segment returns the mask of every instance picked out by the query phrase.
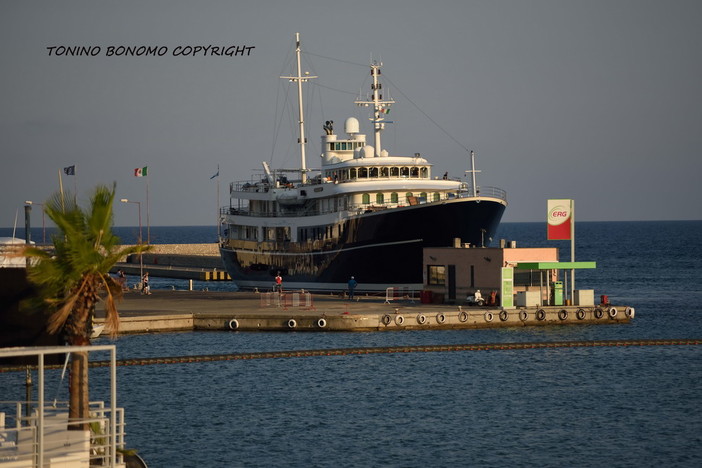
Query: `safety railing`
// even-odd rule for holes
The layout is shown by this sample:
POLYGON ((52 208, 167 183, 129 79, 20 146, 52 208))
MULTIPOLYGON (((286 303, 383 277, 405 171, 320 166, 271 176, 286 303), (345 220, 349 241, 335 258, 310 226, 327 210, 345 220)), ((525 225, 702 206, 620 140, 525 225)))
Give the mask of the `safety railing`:
MULTIPOLYGON (((313 207, 303 210, 293 210, 281 209, 281 211, 252 211, 246 203, 238 208, 225 206, 220 208, 220 215, 233 215, 259 217, 267 218, 274 217, 300 217, 325 214, 341 211, 347 211, 353 213, 363 213, 367 211, 374 211, 406 207, 412 205, 409 201, 404 200, 395 202, 387 201, 380 204, 376 203, 349 203, 342 207, 335 209, 321 209, 313 207)), ((474 197, 472 186, 467 186, 454 192, 443 193, 439 200, 429 199, 425 199, 421 197, 416 197, 417 205, 422 205, 474 197)), ((507 201, 506 192, 502 189, 496 187, 486 186, 482 186, 477 189, 475 198, 489 198, 507 201)))
POLYGON ((285 292, 283 295, 283 307, 286 309, 292 307, 301 307, 310 309, 314 309, 314 303, 312 294, 308 292, 304 291, 298 292, 285 292))
POLYGON ((260 303, 261 307, 278 307, 286 309, 293 307, 299 307, 313 309, 315 308, 312 294, 306 291, 302 290, 301 291, 267 292, 260 293, 260 303))
POLYGON ((0 358, 35 357, 37 364, 33 366, 37 369, 37 399, 26 401, 0 401, 0 467, 88 466, 97 465, 111 467, 124 467, 124 460, 118 450, 124 448, 124 409, 116 407, 116 353, 114 344, 113 345, 79 346, 21 348, 0 349, 0 358), (68 403, 56 401, 48 402, 45 397, 45 359, 46 355, 81 352, 90 353, 99 351, 110 351, 110 401, 108 405, 101 401, 89 403, 89 414, 87 418, 69 420, 68 403), (69 426, 79 425, 89 430, 69 430, 69 426))
POLYGON ((260 307, 282 307, 283 303, 283 294, 274 290, 273 292, 264 292, 260 293, 260 307))
POLYGON ((400 301, 404 301, 415 302, 417 298, 415 290, 407 287, 387 287, 386 290, 386 296, 385 303, 388 303, 400 301))

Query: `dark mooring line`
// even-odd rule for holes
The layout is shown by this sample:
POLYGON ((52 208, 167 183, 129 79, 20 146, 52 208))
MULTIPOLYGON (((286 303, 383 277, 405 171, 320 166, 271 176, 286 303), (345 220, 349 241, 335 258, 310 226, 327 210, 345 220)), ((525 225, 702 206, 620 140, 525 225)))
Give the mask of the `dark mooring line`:
MULTIPOLYGON (((562 348, 599 347, 652 346, 697 345, 702 344, 702 339, 660 339, 656 340, 623 340, 536 342, 516 343, 457 344, 449 345, 428 345, 381 347, 342 348, 309 350, 225 354, 125 359, 116 361, 117 366, 138 366, 160 364, 170 364, 193 363, 240 360, 326 356, 428 352, 475 351, 492 351, 562 348)), ((24 366, 0 366, 0 372, 20 371, 28 369, 24 366)), ((110 361, 91 361, 89 367, 110 367, 110 361)), ((63 365, 45 365, 46 369, 60 369, 63 365)), ((38 366, 28 366, 33 369, 38 366)))

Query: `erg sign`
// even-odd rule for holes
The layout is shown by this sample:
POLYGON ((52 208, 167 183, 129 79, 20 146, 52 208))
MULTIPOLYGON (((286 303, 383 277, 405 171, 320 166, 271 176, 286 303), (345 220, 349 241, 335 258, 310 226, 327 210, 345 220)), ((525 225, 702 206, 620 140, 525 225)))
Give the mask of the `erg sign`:
POLYGON ((548 225, 547 240, 571 240, 571 220, 573 208, 573 201, 569 199, 548 199, 547 220, 548 225))

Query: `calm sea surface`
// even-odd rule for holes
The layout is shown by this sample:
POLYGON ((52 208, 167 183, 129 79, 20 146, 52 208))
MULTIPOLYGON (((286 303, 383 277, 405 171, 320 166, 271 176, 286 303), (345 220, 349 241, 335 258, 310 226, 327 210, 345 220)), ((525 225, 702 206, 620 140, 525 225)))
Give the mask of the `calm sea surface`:
MULTIPOLYGON (((128 446, 136 448, 151 467, 294 466, 310 467, 547 466, 702 466, 702 346, 670 346, 427 353, 294 358, 118 368, 119 404, 126 409, 128 446)), ((101 337, 96 343, 116 343, 119 358, 326 348, 496 342, 676 338, 702 338, 702 221, 681 222, 588 222, 576 224, 576 259, 597 261, 597 270, 576 273, 577 288, 595 290, 596 297, 606 293, 613 303, 635 306, 637 315, 630 325, 564 326, 491 330, 419 331, 384 333, 274 333, 200 332, 125 336, 112 341, 101 337)), ((545 241, 545 223, 505 223, 495 239, 516 240, 519 247, 559 246, 562 260, 570 259, 570 243, 545 241)), ((151 228, 152 241, 163 243, 214 242, 213 227, 151 228)), ((24 393, 23 374, 0 374, 0 399, 21 399, 24 393)), ((91 385, 92 399, 102 399, 105 371, 96 368, 91 385)), ((64 386, 53 371, 46 396, 64 395, 64 386)), ((135 228, 117 228, 118 234, 128 243, 136 233, 135 228)), ((162 287, 186 287, 163 280, 162 287)), ((33 240, 41 239, 41 229, 33 231, 33 240)))

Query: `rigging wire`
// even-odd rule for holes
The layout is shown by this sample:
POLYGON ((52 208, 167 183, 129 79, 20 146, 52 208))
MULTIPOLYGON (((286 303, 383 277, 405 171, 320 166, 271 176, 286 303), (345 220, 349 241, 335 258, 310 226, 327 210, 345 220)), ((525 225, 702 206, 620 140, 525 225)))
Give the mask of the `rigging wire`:
POLYGON ((368 67, 368 65, 344 60, 336 58, 313 53, 308 51, 302 51, 303 55, 307 55, 314 56, 322 58, 352 65, 364 67, 364 68, 368 67))
MULTIPOLYGON (((416 104, 388 77, 387 73, 383 73, 384 79, 392 85, 403 97, 406 100, 423 115, 441 131, 461 148, 467 152, 471 151, 454 137, 416 104)), ((305 52, 306 54, 315 56, 326 59, 357 66, 367 67, 368 65, 326 56, 309 52, 305 52)))
POLYGON ((442 127, 407 96, 385 73, 383 78, 388 81, 403 97, 406 100, 431 122, 440 130, 453 141, 461 148, 467 152, 471 151, 464 145, 455 138, 442 127))
MULTIPOLYGON (((384 79, 409 103, 452 141, 460 148, 467 152, 471 152, 468 148, 445 129, 434 119, 428 114, 407 95, 402 90, 399 86, 384 73, 384 79)), ((322 117, 324 115, 324 107, 322 97, 321 89, 327 89, 332 91, 355 96, 356 92, 351 92, 325 85, 317 81, 309 81, 311 91, 308 95, 305 104, 305 118, 308 123, 311 116, 311 109, 314 98, 314 89, 318 91, 319 105, 322 117)), ((314 75, 318 75, 315 71, 315 67, 308 57, 312 56, 347 64, 360 67, 367 68, 368 65, 318 54, 307 51, 301 51, 301 55, 305 61, 305 65, 309 68, 314 75)), ((278 121, 274 130, 273 147, 271 151, 270 161, 272 162, 275 150, 276 141, 280 131, 280 125, 278 121)), ((288 87, 285 94, 284 108, 290 104, 290 92, 288 87)), ((294 119, 289 117, 289 124, 291 129, 295 126, 294 119)), ((289 51, 285 67, 289 66, 291 54, 289 51)), ((287 160, 290 156, 291 148, 289 147, 286 153, 288 155, 283 159, 287 160)), ((280 120, 282 120, 284 112, 280 112, 280 120)), ((276 114, 278 113, 279 107, 277 102, 276 107, 276 114)), ((307 138, 307 134, 301 137, 307 138)), ((394 137, 397 138, 397 132, 394 137)))

